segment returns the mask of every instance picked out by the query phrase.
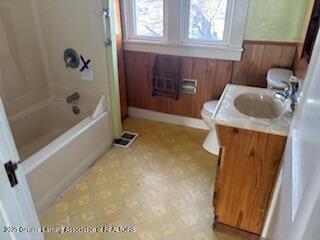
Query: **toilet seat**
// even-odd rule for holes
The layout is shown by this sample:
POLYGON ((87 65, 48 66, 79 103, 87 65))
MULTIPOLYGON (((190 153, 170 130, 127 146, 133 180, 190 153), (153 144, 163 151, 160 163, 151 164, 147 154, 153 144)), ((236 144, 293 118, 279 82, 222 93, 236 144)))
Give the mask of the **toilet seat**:
POLYGON ((217 106, 218 102, 218 100, 213 100, 215 101, 209 101, 204 103, 203 108, 203 113, 209 117, 213 117, 212 116, 217 106))

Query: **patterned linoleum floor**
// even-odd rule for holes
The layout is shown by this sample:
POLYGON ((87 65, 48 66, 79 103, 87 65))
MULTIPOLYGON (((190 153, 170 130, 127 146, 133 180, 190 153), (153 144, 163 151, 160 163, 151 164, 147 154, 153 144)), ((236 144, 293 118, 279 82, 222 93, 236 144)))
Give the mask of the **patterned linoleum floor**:
POLYGON ((136 233, 46 233, 46 240, 97 240, 115 240, 119 239, 156 240, 227 240, 232 238, 213 231, 212 226, 213 217, 212 206, 213 189, 217 158, 203 150, 201 145, 206 135, 205 131, 193 129, 134 118, 128 118, 124 123, 124 129, 141 134, 128 149, 113 147, 99 159, 89 171, 47 212, 41 218, 41 225, 46 226, 62 226, 79 227, 88 226, 92 227, 101 226, 132 226, 136 228, 136 233))

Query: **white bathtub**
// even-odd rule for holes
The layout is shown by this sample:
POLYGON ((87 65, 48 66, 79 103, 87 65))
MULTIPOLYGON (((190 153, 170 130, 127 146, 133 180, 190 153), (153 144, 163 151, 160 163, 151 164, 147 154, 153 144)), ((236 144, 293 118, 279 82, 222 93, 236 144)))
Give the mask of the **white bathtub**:
POLYGON ((22 166, 25 170, 35 205, 39 213, 47 210, 64 191, 77 179, 82 175, 89 166, 93 164, 95 160, 105 152, 112 142, 111 120, 109 114, 103 109, 106 109, 103 97, 98 106, 82 105, 78 105, 80 109, 80 115, 75 115, 72 111, 72 105, 67 104, 64 99, 49 99, 15 116, 9 118, 11 127, 22 162, 22 166))

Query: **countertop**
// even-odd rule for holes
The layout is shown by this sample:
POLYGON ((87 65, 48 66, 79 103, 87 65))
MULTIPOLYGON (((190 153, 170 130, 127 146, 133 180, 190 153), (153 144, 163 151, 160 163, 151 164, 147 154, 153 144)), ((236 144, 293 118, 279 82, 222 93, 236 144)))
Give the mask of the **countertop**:
POLYGON ((258 118, 248 116, 239 112, 234 105, 234 99, 238 96, 245 93, 260 93, 273 96, 272 95, 274 91, 264 88, 260 88, 228 84, 225 88, 214 113, 212 118, 215 124, 232 127, 240 128, 255 131, 278 135, 287 136, 288 134, 292 118, 292 114, 289 109, 289 103, 284 104, 284 109, 280 116, 272 119, 258 118))

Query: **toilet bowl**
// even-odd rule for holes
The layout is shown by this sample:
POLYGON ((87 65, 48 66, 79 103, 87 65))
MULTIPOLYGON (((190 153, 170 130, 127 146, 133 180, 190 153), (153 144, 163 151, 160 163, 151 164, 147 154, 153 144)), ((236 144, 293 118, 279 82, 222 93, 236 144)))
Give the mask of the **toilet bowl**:
POLYGON ((219 146, 216 132, 215 125, 212 119, 212 116, 215 110, 218 103, 218 101, 207 101, 209 102, 205 102, 201 111, 201 116, 203 120, 209 128, 210 129, 208 134, 202 145, 204 149, 211 153, 215 155, 219 155, 219 146))

